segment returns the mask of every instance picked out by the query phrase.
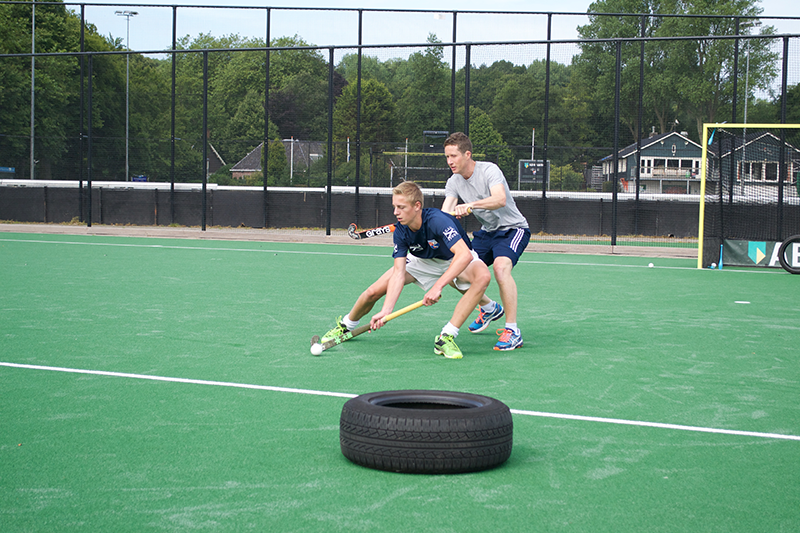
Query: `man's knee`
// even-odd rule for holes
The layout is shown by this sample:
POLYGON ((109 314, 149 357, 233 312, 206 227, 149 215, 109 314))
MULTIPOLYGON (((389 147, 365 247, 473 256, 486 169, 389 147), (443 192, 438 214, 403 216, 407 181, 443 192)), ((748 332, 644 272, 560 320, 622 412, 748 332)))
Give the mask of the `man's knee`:
POLYGON ((472 283, 478 286, 481 290, 485 290, 488 286, 491 281, 491 274, 488 269, 484 264, 483 268, 475 268, 476 272, 474 274, 474 280, 472 283))
POLYGON ((499 283, 511 276, 511 272, 513 268, 513 263, 511 259, 504 256, 502 256, 495 259, 493 266, 495 277, 499 283))
POLYGON ((380 298, 384 296, 385 292, 378 287, 373 285, 369 287, 364 291, 362 295, 362 299, 368 302, 373 303, 377 302, 380 298))

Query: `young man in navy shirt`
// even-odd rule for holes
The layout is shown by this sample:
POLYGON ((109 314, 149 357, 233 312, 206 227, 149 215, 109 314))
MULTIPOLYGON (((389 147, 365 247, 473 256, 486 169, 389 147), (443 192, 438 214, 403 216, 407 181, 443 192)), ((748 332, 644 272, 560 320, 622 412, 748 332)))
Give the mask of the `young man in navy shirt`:
POLYGON ((337 321, 337 325, 322 337, 322 343, 353 329, 381 297, 385 297, 381 310, 370 318, 370 328, 375 331, 384 325, 383 319, 392 312, 405 285, 413 282, 425 290, 424 305, 429 306, 438 302, 445 286, 452 285, 462 293, 451 318, 434 341, 434 353, 451 359, 460 359, 462 354, 455 341, 461 327, 481 299, 491 279, 490 271, 473 250, 468 236, 455 217, 434 208, 423 208, 423 193, 414 182, 404 182, 393 189, 392 205, 398 222, 394 234, 393 266, 359 296, 351 311, 337 321))

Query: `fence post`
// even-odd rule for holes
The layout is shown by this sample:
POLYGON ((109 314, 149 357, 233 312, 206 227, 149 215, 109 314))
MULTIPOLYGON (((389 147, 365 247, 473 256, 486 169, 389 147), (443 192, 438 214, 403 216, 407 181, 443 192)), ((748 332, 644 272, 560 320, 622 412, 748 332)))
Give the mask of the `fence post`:
POLYGON ((177 6, 173 6, 172 29, 172 46, 171 85, 171 153, 170 176, 170 224, 175 224, 175 150, 176 104, 176 78, 177 56, 175 51, 177 46, 177 6))
MULTIPOLYGON (((82 163, 84 151, 84 140, 85 134, 84 129, 84 112, 85 108, 84 93, 84 81, 85 75, 84 70, 85 58, 82 54, 80 57, 80 83, 79 112, 79 184, 78 191, 79 213, 79 221, 83 223, 84 217, 84 209, 83 186, 84 168, 82 163)), ((85 52, 85 4, 81 4, 80 52, 85 52)))
POLYGON ((545 88, 544 131, 543 152, 543 169, 544 173, 542 183, 542 201, 541 232, 547 232, 547 200, 546 191, 550 176, 549 170, 548 159, 549 123, 549 105, 550 83, 551 49, 552 21, 552 14, 548 12, 547 21, 546 67, 545 88))
POLYGON ((202 215, 202 231, 206 231, 207 201, 206 192, 207 194, 207 151, 208 111, 208 50, 203 50, 203 93, 202 97, 203 101, 202 132, 202 215))
MULTIPOLYGON (((263 228, 268 228, 268 181, 269 159, 269 120, 270 66, 271 50, 266 50, 265 65, 265 79, 264 122, 264 136, 262 148, 262 152, 264 160, 264 164, 262 169, 263 181, 262 205, 263 209, 263 228)), ((266 44, 268 48, 271 46, 270 38, 271 14, 271 8, 266 7, 266 44)))
MULTIPOLYGON (((465 47, 465 105, 464 128, 465 135, 469 135, 469 122, 470 112, 469 99, 470 93, 469 89, 470 79, 471 45, 467 44, 465 47)), ((455 52, 455 46, 454 48, 454 54, 455 52)))
POLYGON ((326 235, 331 235, 331 220, 332 198, 332 176, 333 154, 333 124, 334 90, 333 84, 334 76, 334 48, 330 46, 329 52, 328 87, 328 109, 327 170, 326 214, 326 235))
POLYGON ((637 127, 637 134, 635 182, 634 221, 634 233, 639 235, 639 201, 641 170, 641 146, 642 134, 643 112, 644 80, 645 46, 646 16, 642 14, 641 21, 640 37, 642 38, 640 45, 640 66, 638 106, 637 127))
POLYGON ((87 199, 87 227, 92 227, 92 128, 93 122, 92 118, 93 98, 93 55, 89 55, 88 60, 88 97, 87 120, 87 199))
MULTIPOLYGON (((457 11, 453 11, 452 55, 451 62, 451 102, 450 125, 450 133, 453 133, 455 129, 455 114, 456 76, 456 52, 457 32, 457 11)), ((464 133, 468 135, 468 125, 466 122, 464 128, 464 133)))
POLYGON ((619 145, 620 101, 621 79, 621 49, 622 41, 617 40, 616 43, 616 58, 615 91, 614 131, 613 148, 613 178, 612 201, 612 223, 611 245, 616 246, 617 230, 618 198, 618 182, 619 178, 618 174, 619 162, 619 145))
MULTIPOLYGON (((778 198, 777 205, 778 209, 777 218, 777 240, 782 242, 784 239, 783 216, 784 212, 783 208, 784 196, 784 176, 788 176, 786 165, 786 131, 782 128, 780 131, 780 145, 778 171, 778 198)), ((783 37, 782 77, 781 94, 781 115, 780 120, 781 124, 786 124, 786 108, 788 77, 788 69, 789 37, 783 37)))
POLYGON ((740 39, 738 37, 740 34, 740 17, 735 17, 735 35, 737 36, 734 41, 734 56, 733 61, 734 61, 732 74, 733 82, 732 114, 731 119, 731 123, 736 123, 737 121, 738 82, 738 63, 740 39))
POLYGON ((361 154, 361 121, 362 59, 363 52, 361 47, 363 36, 363 10, 359 8, 358 15, 358 40, 357 75, 356 115, 356 149, 355 162, 356 166, 355 177, 355 195, 354 199, 355 223, 359 224, 360 207, 359 203, 360 197, 361 154))

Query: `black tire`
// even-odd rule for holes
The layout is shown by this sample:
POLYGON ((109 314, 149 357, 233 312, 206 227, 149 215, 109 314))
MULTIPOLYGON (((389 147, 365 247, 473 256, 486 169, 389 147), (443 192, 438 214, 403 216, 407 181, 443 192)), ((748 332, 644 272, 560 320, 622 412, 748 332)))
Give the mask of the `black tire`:
POLYGON ((800 243, 800 235, 794 235, 785 240, 780 246, 778 254, 778 258, 781 265, 786 271, 792 274, 800 274, 800 266, 793 266, 785 259, 786 251, 789 246, 794 243, 800 243))
POLYGON ((451 474, 480 471, 498 466, 508 459, 512 450, 513 424, 509 408, 504 403, 489 397, 465 393, 437 391, 412 390, 376 392, 362 395, 345 402, 340 419, 340 442, 342 453, 351 461, 359 465, 385 471, 426 474, 451 474))

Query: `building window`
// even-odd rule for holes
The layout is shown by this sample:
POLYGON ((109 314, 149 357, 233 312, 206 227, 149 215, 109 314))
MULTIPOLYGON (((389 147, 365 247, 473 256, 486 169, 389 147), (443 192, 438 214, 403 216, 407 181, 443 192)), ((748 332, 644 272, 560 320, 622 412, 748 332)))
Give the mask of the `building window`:
POLYGON ((778 164, 769 162, 765 164, 766 169, 765 176, 766 181, 777 181, 778 173, 778 164))

